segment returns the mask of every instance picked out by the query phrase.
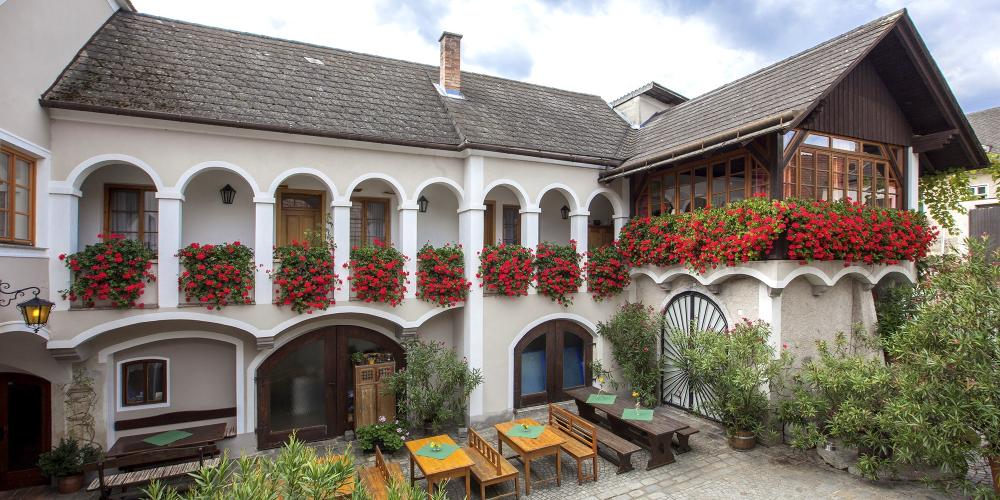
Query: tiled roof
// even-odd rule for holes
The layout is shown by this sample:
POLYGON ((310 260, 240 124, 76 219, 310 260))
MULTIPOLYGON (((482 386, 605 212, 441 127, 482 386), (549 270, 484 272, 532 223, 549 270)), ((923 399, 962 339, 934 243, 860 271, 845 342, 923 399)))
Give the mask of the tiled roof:
POLYGON ((702 95, 691 99, 663 112, 641 131, 633 154, 625 166, 641 164, 665 152, 686 146, 726 132, 734 132, 742 127, 778 116, 802 112, 832 85, 892 27, 904 12, 897 11, 702 95))
POLYGON ((619 163, 628 126, 598 97, 471 73, 462 73, 464 100, 441 97, 436 90, 437 67, 120 11, 93 37, 41 99, 46 106, 95 111, 380 142, 455 149, 470 145, 598 159, 610 163, 619 163))
POLYGON ((993 108, 968 114, 967 118, 981 144, 988 147, 990 152, 996 152, 1000 151, 1000 107, 993 108))

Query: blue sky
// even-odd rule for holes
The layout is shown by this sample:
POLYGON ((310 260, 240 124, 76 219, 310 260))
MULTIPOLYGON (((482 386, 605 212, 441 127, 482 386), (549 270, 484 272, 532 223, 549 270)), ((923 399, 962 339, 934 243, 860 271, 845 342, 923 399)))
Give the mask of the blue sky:
POLYGON ((132 0, 138 11, 217 26, 431 64, 438 62, 437 38, 443 30, 463 33, 463 69, 600 95, 609 101, 652 79, 691 98, 899 8, 906 7, 966 113, 1000 105, 1000 0, 980 0, 762 0, 754 2, 729 0, 596 0, 425 1, 381 0, 366 2, 291 0, 272 2, 260 0, 132 0))

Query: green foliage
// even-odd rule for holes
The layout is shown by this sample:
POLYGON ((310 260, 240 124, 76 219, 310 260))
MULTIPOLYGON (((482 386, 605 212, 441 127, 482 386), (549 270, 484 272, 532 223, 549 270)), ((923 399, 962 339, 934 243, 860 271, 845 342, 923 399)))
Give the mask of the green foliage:
POLYGON ((894 344, 893 339, 906 323, 911 320, 916 311, 919 299, 919 288, 908 284, 901 284, 887 288, 879 297, 876 312, 877 321, 875 329, 884 345, 894 344))
POLYGON ((900 394, 888 402, 883 412, 883 423, 890 431, 894 462, 903 463, 925 462, 952 471, 964 471, 969 457, 996 457, 1000 455, 1000 325, 1000 255, 988 255, 983 239, 968 240, 968 254, 931 274, 924 285, 923 296, 911 321, 905 324, 885 348, 891 356, 900 394))
POLYGON ((611 343, 613 359, 622 372, 623 379, 632 392, 639 393, 639 399, 644 406, 651 407, 657 404, 657 390, 664 361, 656 356, 655 349, 664 319, 652 309, 640 303, 625 303, 609 320, 598 324, 597 334, 611 343))
POLYGON ((713 331, 695 331, 689 334, 679 330, 671 332, 671 342, 678 348, 679 356, 688 365, 691 387, 704 387, 714 394, 714 400, 709 403, 709 410, 718 416, 729 432, 752 431, 759 436, 763 431, 763 424, 771 411, 768 396, 764 389, 772 381, 777 380, 779 375, 790 362, 789 356, 784 352, 776 359, 774 349, 768 342, 770 327, 765 323, 744 321, 725 333, 713 331))
POLYGON ((390 482, 387 494, 387 500, 447 500, 448 498, 445 489, 448 481, 444 481, 439 483, 433 494, 429 495, 421 488, 412 484, 405 480, 399 481, 394 481, 390 482))
POLYGON ((378 422, 368 425, 359 427, 356 431, 356 435, 362 449, 366 451, 373 451, 377 444, 382 451, 394 452, 403 446, 406 435, 406 431, 402 428, 397 420, 389 421, 383 416, 380 416, 378 422))
MULTIPOLYGON (((208 499, 215 500, 255 500, 300 499, 324 500, 336 498, 338 489, 345 485, 355 475, 355 465, 349 449, 338 461, 319 457, 315 449, 305 444, 292 435, 274 459, 263 456, 242 456, 233 462, 225 453, 217 466, 204 467, 190 475, 194 483, 190 489, 182 495, 172 488, 154 480, 143 492, 151 500, 208 499)), ((363 499, 369 498, 358 484, 352 498, 363 499)))
POLYGON ((825 341, 817 341, 819 358, 807 360, 791 379, 790 387, 791 397, 780 402, 779 413, 783 422, 799 424, 792 434, 792 446, 801 449, 823 446, 827 442, 838 440, 861 451, 862 458, 879 467, 878 459, 887 456, 891 451, 883 429, 877 425, 882 409, 897 391, 889 368, 877 358, 863 355, 875 345, 859 331, 855 331, 853 339, 860 342, 861 351, 850 347, 846 334, 839 333, 831 346, 825 341))
POLYGON ((613 372, 605 368, 599 360, 594 360, 588 367, 592 376, 593 382, 596 382, 599 388, 603 391, 609 388, 613 391, 618 391, 620 385, 614 377, 613 372))
POLYGON ((406 360, 406 367, 391 376, 388 388, 400 396, 397 399, 400 412, 414 428, 428 422, 436 431, 447 425, 456 424, 465 418, 467 402, 472 391, 483 383, 483 377, 480 369, 470 369, 467 360, 459 358, 455 351, 440 342, 425 342, 418 340, 408 340, 404 345, 406 360))
POLYGON ((64 477, 82 473, 82 465, 99 461, 101 454, 101 449, 89 443, 82 443, 74 438, 62 438, 57 446, 51 450, 39 455, 38 466, 47 477, 64 477))
POLYGON ((924 207, 938 224, 953 234, 959 233, 952 211, 962 215, 968 212, 960 203, 974 199, 969 189, 971 176, 981 173, 989 174, 996 187, 1000 190, 1000 154, 987 153, 990 163, 985 169, 969 171, 958 169, 923 177, 920 180, 919 191, 920 199, 924 207))

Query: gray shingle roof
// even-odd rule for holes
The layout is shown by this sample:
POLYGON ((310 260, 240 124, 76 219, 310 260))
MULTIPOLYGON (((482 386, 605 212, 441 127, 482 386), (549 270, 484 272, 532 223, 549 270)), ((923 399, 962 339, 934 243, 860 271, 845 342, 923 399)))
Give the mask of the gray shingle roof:
POLYGON ((682 103, 662 113, 643 129, 638 138, 635 149, 626 166, 640 164, 664 152, 683 147, 722 133, 733 131, 748 124, 789 113, 801 113, 833 84, 890 29, 904 11, 897 11, 709 92, 682 103))
POLYGON ((990 152, 996 152, 1000 151, 1000 107, 993 108, 968 114, 967 118, 981 144, 988 147, 990 152))
POLYGON ((598 97, 471 73, 462 73, 464 101, 440 96, 433 85, 439 75, 437 67, 120 11, 91 39, 42 98, 44 106, 78 109, 371 141, 457 149, 468 145, 592 158, 609 163, 619 163, 629 127, 598 97))

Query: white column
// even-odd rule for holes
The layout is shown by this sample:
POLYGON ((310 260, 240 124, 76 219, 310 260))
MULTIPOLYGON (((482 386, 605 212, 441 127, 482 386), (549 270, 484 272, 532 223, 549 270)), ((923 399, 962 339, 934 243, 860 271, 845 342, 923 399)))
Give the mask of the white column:
POLYGON ((613 238, 615 242, 619 239, 619 235, 623 227, 627 224, 629 220, 629 216, 620 216, 617 214, 613 214, 614 233, 613 238))
POLYGON ((70 280, 70 273, 64 262, 56 258, 61 254, 70 254, 78 251, 78 214, 79 200, 82 194, 79 190, 74 189, 70 186, 57 186, 54 182, 50 189, 49 200, 49 246, 50 250, 49 267, 49 300, 55 303, 54 309, 59 310, 69 309, 70 303, 60 297, 59 290, 68 288, 70 280))
POLYGON ((182 203, 184 199, 182 194, 175 192, 157 192, 156 197, 158 201, 158 246, 157 255, 158 265, 157 288, 157 303, 160 308, 176 308, 179 303, 178 279, 179 275, 179 259, 176 255, 182 244, 182 203))
MULTIPOLYGON (((570 227, 570 239, 576 241, 577 247, 577 252, 581 254, 581 259, 580 261, 581 269, 585 269, 586 263, 586 253, 588 249, 588 245, 589 229, 588 224, 590 213, 589 211, 574 212, 569 215, 570 227)), ((584 279, 579 290, 582 294, 587 292, 587 285, 584 279)))
POLYGON ((771 333, 768 343, 774 348, 776 356, 780 355, 782 348, 782 327, 781 323, 782 303, 782 298, 781 296, 783 289, 772 288, 761 282, 758 287, 758 310, 759 308, 758 318, 770 325, 771 333))
MULTIPOLYGON (((537 250, 540 235, 539 224, 539 218, 541 211, 539 207, 532 207, 530 206, 519 211, 521 219, 521 245, 529 249, 533 252, 537 250)), ((530 286, 526 292, 530 295, 538 294, 535 286, 530 286)))
MULTIPOLYGON (((483 292, 476 277, 479 261, 476 249, 481 248, 484 236, 484 215, 486 207, 482 204, 483 196, 484 159, 480 156, 472 156, 465 159, 464 170, 464 189, 466 206, 459 208, 459 240, 464 249, 465 277, 472 283, 468 297, 463 308, 462 319, 464 355, 468 361, 470 368, 484 370, 484 335, 485 313, 483 292)), ((475 421, 484 415, 484 388, 481 384, 470 394, 469 409, 470 422, 475 421)))
POLYGON ((256 270, 255 279, 255 291, 254 300, 257 305, 273 303, 273 286, 268 271, 274 267, 273 256, 274 237, 275 198, 266 196, 255 196, 253 200, 255 208, 255 245, 254 249, 256 270))
POLYGON ((906 208, 914 210, 918 209, 919 205, 919 186, 918 182, 919 176, 919 156, 914 152, 912 147, 907 147, 905 151, 905 184, 907 204, 906 208))
POLYGON ((340 289, 335 292, 334 297, 337 302, 348 302, 350 297, 350 285, 348 281, 349 269, 342 266, 349 262, 351 245, 350 240, 350 214, 352 202, 348 199, 339 199, 331 203, 333 222, 333 239, 336 246, 334 256, 336 271, 342 281, 340 289))
POLYGON ((408 274, 408 278, 410 282, 406 289, 404 298, 416 298, 417 247, 417 229, 418 207, 415 202, 399 206, 399 238, 400 250, 408 259, 404 267, 408 274))

